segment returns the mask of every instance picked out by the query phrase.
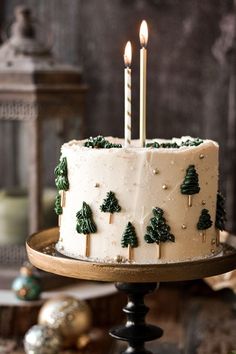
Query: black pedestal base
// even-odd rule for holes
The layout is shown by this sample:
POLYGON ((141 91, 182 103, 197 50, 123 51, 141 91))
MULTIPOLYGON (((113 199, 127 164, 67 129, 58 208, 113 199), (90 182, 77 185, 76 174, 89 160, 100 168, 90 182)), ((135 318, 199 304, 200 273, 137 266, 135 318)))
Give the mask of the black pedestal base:
POLYGON ((126 350, 121 354, 153 354, 145 349, 145 342, 160 338, 164 332, 160 328, 155 326, 146 324, 145 321, 145 317, 149 310, 149 309, 144 303, 144 296, 154 291, 157 287, 158 283, 115 283, 118 290, 126 293, 128 297, 128 302, 123 311, 127 316, 127 321, 124 326, 120 326, 115 328, 110 331, 110 335, 116 339, 128 342, 128 346, 126 350))

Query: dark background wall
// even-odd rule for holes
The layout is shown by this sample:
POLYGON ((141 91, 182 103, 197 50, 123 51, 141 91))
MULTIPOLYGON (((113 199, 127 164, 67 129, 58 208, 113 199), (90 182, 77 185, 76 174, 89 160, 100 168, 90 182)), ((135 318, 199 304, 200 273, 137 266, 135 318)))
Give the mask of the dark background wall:
MULTIPOLYGON (((41 30, 41 37, 50 44, 53 40, 53 51, 59 60, 81 66, 84 72, 84 80, 88 83, 90 88, 87 99, 86 116, 86 136, 99 134, 123 136, 123 52, 126 41, 130 39, 133 45, 133 115, 132 119, 133 129, 133 137, 138 137, 139 81, 139 46, 138 33, 141 20, 146 19, 149 25, 148 64, 148 98, 147 131, 148 137, 167 137, 186 135, 198 136, 216 140, 220 143, 221 177, 222 188, 227 196, 227 209, 230 229, 235 229, 235 204, 236 166, 235 91, 235 54, 233 48, 235 33, 235 13, 233 1, 229 0, 71 0, 0 0, 0 12, 1 30, 12 20, 14 5, 25 4, 30 6, 41 30)), ((54 142, 53 149, 48 150, 50 131, 45 133, 45 184, 53 184, 52 166, 56 163, 60 144, 54 142)), ((4 178, 0 175, 0 185, 3 185, 7 174, 12 175, 10 154, 14 130, 5 127, 4 134, 1 135, 1 145, 9 145, 8 167, 4 178)), ((73 131, 73 138, 77 137, 79 132, 73 131)))

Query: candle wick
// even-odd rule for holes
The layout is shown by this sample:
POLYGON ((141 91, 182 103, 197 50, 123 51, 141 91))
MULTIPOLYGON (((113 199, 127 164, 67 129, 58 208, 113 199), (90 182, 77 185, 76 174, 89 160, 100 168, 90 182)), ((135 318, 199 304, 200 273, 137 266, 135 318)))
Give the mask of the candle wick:
POLYGON ((125 66, 126 68, 130 68, 131 64, 129 61, 129 59, 125 54, 124 56, 124 60, 125 66))
POLYGON ((140 36, 140 41, 141 47, 146 48, 146 44, 147 45, 145 36, 142 34, 140 36))

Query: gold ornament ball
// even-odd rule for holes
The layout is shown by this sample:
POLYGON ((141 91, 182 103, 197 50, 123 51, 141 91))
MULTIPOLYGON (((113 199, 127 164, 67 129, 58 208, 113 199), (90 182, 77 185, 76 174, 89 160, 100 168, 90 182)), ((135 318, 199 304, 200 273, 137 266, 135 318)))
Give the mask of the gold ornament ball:
POLYGON ((61 296, 50 300, 45 303, 40 310, 38 319, 38 323, 42 325, 46 325, 51 328, 59 330, 59 333, 67 340, 64 342, 74 342, 80 335, 85 333, 91 328, 92 320, 92 316, 91 311, 89 307, 85 301, 78 300, 72 297, 68 296, 61 296))

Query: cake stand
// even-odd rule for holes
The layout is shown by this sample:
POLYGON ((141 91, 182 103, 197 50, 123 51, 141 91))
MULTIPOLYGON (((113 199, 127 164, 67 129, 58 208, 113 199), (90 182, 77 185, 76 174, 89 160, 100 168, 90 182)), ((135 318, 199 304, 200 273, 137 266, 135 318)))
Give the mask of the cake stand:
POLYGON ((159 264, 132 264, 102 263, 85 261, 73 259, 58 254, 55 250, 55 244, 58 240, 59 234, 58 228, 53 228, 33 234, 27 241, 26 246, 29 259, 34 266, 45 271, 64 276, 90 280, 115 282, 118 290, 126 293, 128 297, 128 302, 123 310, 127 317, 127 321, 125 325, 111 329, 110 334, 114 338, 128 342, 128 347, 122 354, 151 354, 151 352, 145 349, 145 342, 160 338, 163 334, 162 329, 156 326, 150 325, 145 323, 145 317, 149 309, 144 303, 144 296, 154 291, 158 286, 158 282, 181 281, 197 279, 212 276, 230 271, 236 268, 236 249, 226 244, 222 244, 222 251, 220 255, 207 259, 177 263, 159 264))

